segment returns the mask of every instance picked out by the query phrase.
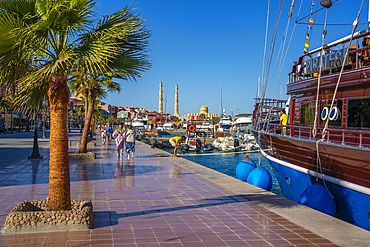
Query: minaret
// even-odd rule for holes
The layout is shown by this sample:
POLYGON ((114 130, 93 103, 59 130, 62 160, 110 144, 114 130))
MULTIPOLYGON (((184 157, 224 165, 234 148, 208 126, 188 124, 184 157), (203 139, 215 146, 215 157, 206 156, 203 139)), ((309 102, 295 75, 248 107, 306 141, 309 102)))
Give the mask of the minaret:
POLYGON ((174 112, 174 116, 179 117, 178 108, 178 101, 179 103, 178 96, 178 84, 176 84, 175 91, 175 103, 174 112))
POLYGON ((163 113, 163 100, 162 93, 163 95, 162 85, 162 81, 160 81, 160 85, 158 86, 160 86, 159 95, 159 108, 158 112, 161 113, 163 113))

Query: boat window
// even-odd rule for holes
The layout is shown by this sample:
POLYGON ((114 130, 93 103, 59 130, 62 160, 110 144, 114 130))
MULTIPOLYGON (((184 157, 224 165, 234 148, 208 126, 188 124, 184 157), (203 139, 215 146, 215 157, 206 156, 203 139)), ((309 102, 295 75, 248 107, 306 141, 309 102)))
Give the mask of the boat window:
POLYGON ((358 128, 369 129, 370 127, 370 97, 366 97, 362 98, 348 99, 348 106, 347 127, 350 128, 358 128))
POLYGON ((304 102, 301 104, 300 115, 300 125, 305 126, 313 126, 315 113, 315 101, 311 101, 309 102, 304 102))
MULTIPOLYGON (((334 127, 341 127, 342 123, 342 99, 339 99, 334 101, 333 108, 330 114, 328 114, 329 122, 329 126, 334 127)), ((323 127, 325 126, 325 122, 327 121, 322 120, 322 116, 323 110, 326 106, 329 112, 332 100, 322 100, 320 104, 320 126, 323 127)))

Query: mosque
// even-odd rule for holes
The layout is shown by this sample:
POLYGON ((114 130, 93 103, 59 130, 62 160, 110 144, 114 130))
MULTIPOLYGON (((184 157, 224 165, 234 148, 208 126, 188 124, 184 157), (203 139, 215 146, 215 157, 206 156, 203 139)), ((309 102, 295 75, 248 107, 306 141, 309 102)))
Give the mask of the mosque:
MULTIPOLYGON (((205 105, 202 106, 199 113, 189 113, 182 116, 179 115, 179 103, 178 94, 179 96, 178 89, 178 84, 176 84, 175 91, 175 99, 174 116, 175 116, 183 120, 201 120, 200 116, 203 115, 205 116, 205 119, 211 119, 219 117, 216 113, 209 113, 209 108, 205 105)), ((160 88, 159 93, 159 100, 158 111, 159 113, 163 113, 163 89, 162 80, 159 85, 160 88)))
POLYGON ((187 120, 197 120, 202 119, 199 117, 203 114, 204 115, 206 119, 211 119, 216 118, 218 117, 216 113, 209 113, 209 110, 207 106, 205 105, 204 105, 200 108, 200 112, 198 113, 190 113, 186 114, 187 118, 187 120))

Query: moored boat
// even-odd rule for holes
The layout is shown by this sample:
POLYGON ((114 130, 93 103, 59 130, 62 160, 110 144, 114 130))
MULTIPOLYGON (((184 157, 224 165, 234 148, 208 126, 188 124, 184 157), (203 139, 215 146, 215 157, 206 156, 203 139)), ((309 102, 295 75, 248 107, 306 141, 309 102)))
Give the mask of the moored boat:
POLYGON ((304 191, 314 184, 322 185, 334 199, 336 210, 335 216, 348 222, 370 231, 370 58, 370 30, 364 30, 323 46, 303 55, 294 63, 287 87, 287 94, 290 100, 270 99, 262 97, 256 99, 253 123, 251 129, 262 150, 270 150, 261 152, 270 162, 272 168, 280 184, 286 198, 298 202, 304 191), (279 124, 281 110, 286 110, 288 120, 286 125, 279 124))

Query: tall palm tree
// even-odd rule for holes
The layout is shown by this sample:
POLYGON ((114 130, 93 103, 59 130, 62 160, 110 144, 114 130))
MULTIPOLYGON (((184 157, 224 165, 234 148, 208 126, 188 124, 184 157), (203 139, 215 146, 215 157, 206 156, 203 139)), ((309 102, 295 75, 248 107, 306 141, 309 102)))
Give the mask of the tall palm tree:
MULTIPOLYGON (((143 43, 141 51, 136 50, 136 56, 141 59, 134 72, 128 77, 133 78, 149 68, 145 53, 148 44, 149 32, 143 24, 143 19, 138 15, 133 14, 131 8, 127 6, 113 14, 104 17, 92 28, 94 17, 92 12, 96 2, 89 0, 0 0, 0 75, 6 74, 9 68, 9 64, 14 64, 15 72, 20 66, 16 61, 26 61, 32 69, 21 75, 19 79, 13 82, 17 85, 18 93, 14 103, 26 109, 33 105, 41 105, 44 94, 48 96, 50 112, 50 158, 49 191, 48 210, 67 210, 71 208, 67 125, 67 105, 69 101, 69 90, 68 83, 73 71, 88 71, 92 75, 99 75, 112 74, 112 71, 117 72, 117 77, 122 79, 122 72, 131 72, 121 65, 130 60, 126 58, 126 54, 131 51, 131 47, 126 45, 126 40, 131 33, 135 33, 143 43)), ((0 84, 6 85, 7 78, 0 78, 0 84)))

